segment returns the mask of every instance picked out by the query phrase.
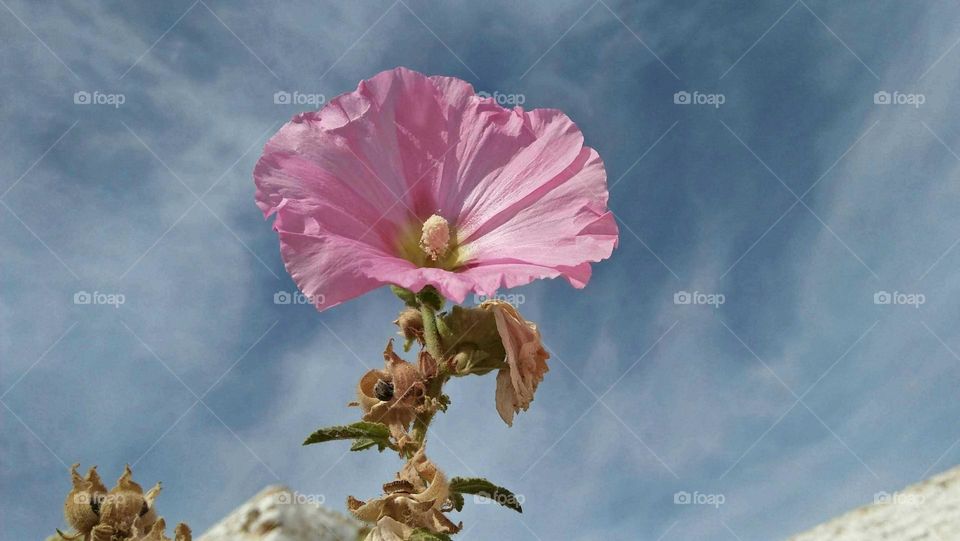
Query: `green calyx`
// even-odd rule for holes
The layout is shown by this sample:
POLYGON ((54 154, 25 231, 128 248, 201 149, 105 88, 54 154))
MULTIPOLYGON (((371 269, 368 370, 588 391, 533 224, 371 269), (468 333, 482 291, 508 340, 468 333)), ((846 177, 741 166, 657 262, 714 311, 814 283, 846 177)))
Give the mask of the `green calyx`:
POLYGON ((452 375, 461 376, 472 374, 482 375, 503 367, 506 353, 495 322, 494 312, 480 308, 466 308, 455 305, 450 311, 442 314, 438 321, 444 341, 451 353, 453 359, 451 369, 452 375))
MULTIPOLYGON (((504 367, 506 353, 496 325, 494 313, 490 310, 477 307, 453 306, 449 311, 441 311, 444 305, 444 299, 431 285, 416 293, 397 286, 391 286, 392 291, 409 307, 418 311, 421 317, 417 324, 423 326, 423 338, 426 348, 441 366, 441 371, 453 376, 482 375, 504 367)), ((413 339, 408 334, 405 350, 409 349, 413 339)))

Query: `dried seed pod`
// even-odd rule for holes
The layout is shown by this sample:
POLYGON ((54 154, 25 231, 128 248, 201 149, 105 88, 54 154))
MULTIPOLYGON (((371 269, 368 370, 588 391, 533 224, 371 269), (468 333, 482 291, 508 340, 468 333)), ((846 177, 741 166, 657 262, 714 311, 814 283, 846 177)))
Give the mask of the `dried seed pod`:
POLYGON ((179 523, 176 527, 174 532, 175 536, 174 541, 192 541, 192 532, 190 528, 184 523, 179 523))
POLYGON ((377 398, 382 401, 388 401, 392 399, 394 395, 394 387, 392 383, 381 379, 377 381, 374 387, 374 393, 377 398))
POLYGON ((165 537, 165 522, 163 518, 159 518, 153 525, 146 537, 144 537, 142 541, 171 541, 165 537))
POLYGON ((383 484, 383 489, 386 494, 403 493, 412 493, 415 487, 408 481, 401 479, 383 484))
POLYGON ((68 494, 64 504, 64 513, 67 523, 79 532, 88 532, 100 522, 100 503, 107 493, 107 488, 102 482, 96 470, 96 465, 90 468, 85 478, 81 477, 77 471, 79 464, 73 464, 70 470, 73 488, 68 494))
POLYGON ((421 313, 416 309, 407 307, 404 311, 403 310, 394 322, 400 329, 400 333, 408 342, 416 340, 422 344, 424 341, 424 331, 422 317, 421 313))
POLYGON ((157 482, 144 496, 144 504, 140 512, 140 517, 137 521, 138 530, 143 531, 148 531, 158 519, 155 507, 155 501, 161 490, 161 483, 157 482))
POLYGON ((90 541, 112 541, 116 538, 123 539, 127 537, 117 533, 112 526, 105 524, 99 524, 92 529, 90 536, 90 541))
MULTIPOLYGON (((64 508, 67 520, 78 532, 68 535, 56 530, 61 538, 69 540, 104 541, 171 541, 163 535, 164 527, 163 520, 157 517, 154 504, 161 489, 159 482, 145 494, 140 485, 133 481, 130 466, 126 467, 114 488, 108 491, 97 474, 95 468, 91 468, 86 478, 81 478, 76 471, 78 464, 71 468, 73 488, 68 495, 64 508)), ((176 541, 191 541, 190 529, 182 524, 177 527, 176 541)))
POLYGON ((378 399, 375 389, 378 382, 382 381, 391 382, 392 377, 389 372, 382 370, 370 370, 363 375, 357 386, 357 404, 365 414, 371 413, 383 403, 388 401, 378 399))
POLYGON ((353 404, 362 408, 364 421, 381 423, 388 426, 396 448, 402 453, 406 445, 412 442, 407 431, 417 414, 424 409, 426 390, 425 379, 417 367, 399 357, 393 350, 393 343, 391 339, 384 350, 385 366, 383 370, 370 370, 362 376, 357 386, 357 401, 353 404))
POLYGON ((413 365, 402 359, 393 352, 392 343, 391 339, 384 353, 385 360, 388 370, 392 376, 391 380, 394 388, 394 396, 396 400, 408 404, 413 404, 414 400, 418 397, 418 389, 423 389, 423 378, 418 369, 413 365))
POLYGON ((128 464, 114 488, 106 496, 101 504, 100 511, 100 523, 108 525, 115 531, 114 535, 132 536, 135 532, 134 523, 142 514, 146 514, 148 509, 141 486, 132 480, 132 472, 128 464))
POLYGON ((420 352, 418 359, 418 367, 421 374, 425 379, 432 379, 438 375, 438 367, 437 362, 429 352, 425 349, 420 352))
POLYGON ((153 525, 148 534, 137 541, 191 541, 192 537, 192 531, 183 523, 178 524, 175 530, 175 538, 172 540, 165 536, 165 522, 163 518, 159 518, 153 525))

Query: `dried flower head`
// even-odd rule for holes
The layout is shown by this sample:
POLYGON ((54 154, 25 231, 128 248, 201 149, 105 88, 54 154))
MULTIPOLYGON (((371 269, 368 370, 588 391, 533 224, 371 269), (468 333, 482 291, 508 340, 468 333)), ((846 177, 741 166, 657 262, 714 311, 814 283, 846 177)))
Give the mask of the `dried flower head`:
POLYGON ((79 532, 88 532, 100 522, 99 511, 101 502, 107 493, 108 489, 103 483, 96 470, 96 465, 90 468, 85 478, 80 476, 77 470, 80 464, 73 464, 70 470, 72 482, 72 489, 68 494, 64 506, 64 514, 67 522, 79 532))
POLYGON ((417 367, 399 357, 393 350, 392 340, 388 342, 384 352, 385 366, 383 370, 370 370, 362 377, 357 387, 357 405, 362 409, 364 421, 383 423, 389 427, 398 447, 402 450, 410 441, 408 433, 409 426, 423 407, 426 390, 424 376, 417 367))
POLYGON ((534 394, 548 369, 546 362, 550 355, 543 346, 537 326, 523 318, 514 306, 506 302, 498 301, 486 301, 480 305, 481 309, 491 310, 494 314, 497 328, 505 350, 507 365, 498 372, 496 384, 496 408, 501 417, 511 427, 514 414, 527 409, 534 398, 534 394))
POLYGON ((406 539, 414 528, 422 528, 435 533, 449 534, 459 532, 463 524, 455 524, 442 513, 450 495, 448 483, 445 476, 425 456, 424 452, 420 448, 397 475, 397 479, 384 485, 384 496, 365 502, 349 497, 347 502, 349 510, 360 520, 376 524, 375 528, 368 534, 366 541, 406 539))
POLYGON ((410 538, 413 532, 413 528, 405 524, 399 522, 389 516, 384 516, 377 521, 375 527, 369 532, 364 541, 405 541, 410 538))
MULTIPOLYGON (((108 491, 93 466, 84 479, 77 473, 78 464, 71 467, 72 488, 64 505, 64 513, 67 521, 77 532, 70 535, 57 531, 61 538, 70 540, 79 539, 86 541, 124 541, 128 540, 159 541, 167 540, 163 536, 164 525, 163 520, 157 516, 154 503, 161 489, 160 482, 144 494, 141 486, 132 480, 132 470, 128 465, 114 487, 108 491)), ((182 524, 178 527, 176 541, 190 541, 189 528, 182 524)))
POLYGON ((192 533, 189 527, 182 523, 178 524, 174 532, 175 537, 172 540, 165 535, 165 522, 163 518, 159 518, 153 525, 147 535, 136 541, 192 541, 192 533))

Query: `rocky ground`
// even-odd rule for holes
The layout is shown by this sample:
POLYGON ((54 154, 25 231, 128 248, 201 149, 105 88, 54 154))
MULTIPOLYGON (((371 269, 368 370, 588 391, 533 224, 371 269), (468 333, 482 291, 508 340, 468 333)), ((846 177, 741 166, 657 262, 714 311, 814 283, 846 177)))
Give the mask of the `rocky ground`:
POLYGON ((876 494, 875 503, 856 509, 791 538, 790 541, 943 541, 960 540, 960 466, 897 492, 876 494))
POLYGON ((300 500, 298 495, 281 486, 270 486, 242 505, 200 537, 197 541, 354 541, 362 538, 363 532, 361 524, 353 519, 327 509, 318 504, 300 500))

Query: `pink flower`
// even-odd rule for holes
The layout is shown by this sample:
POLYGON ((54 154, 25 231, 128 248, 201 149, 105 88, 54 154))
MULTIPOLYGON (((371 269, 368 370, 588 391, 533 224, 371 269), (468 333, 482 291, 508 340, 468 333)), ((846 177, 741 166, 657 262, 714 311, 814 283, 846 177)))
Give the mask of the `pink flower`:
POLYGON ((491 296, 500 287, 518 287, 539 278, 565 277, 577 289, 585 286, 591 275, 590 263, 608 258, 618 241, 618 228, 607 206, 606 172, 597 151, 584 145, 582 133, 566 115, 554 109, 509 110, 476 95, 470 84, 456 78, 425 75, 398 67, 360 83, 356 91, 336 97, 320 111, 299 114, 270 139, 254 171, 257 204, 267 217, 274 214, 285 266, 304 294, 314 300, 318 309, 326 309, 387 283, 417 291, 432 284, 446 297, 461 303, 470 291, 491 296))

